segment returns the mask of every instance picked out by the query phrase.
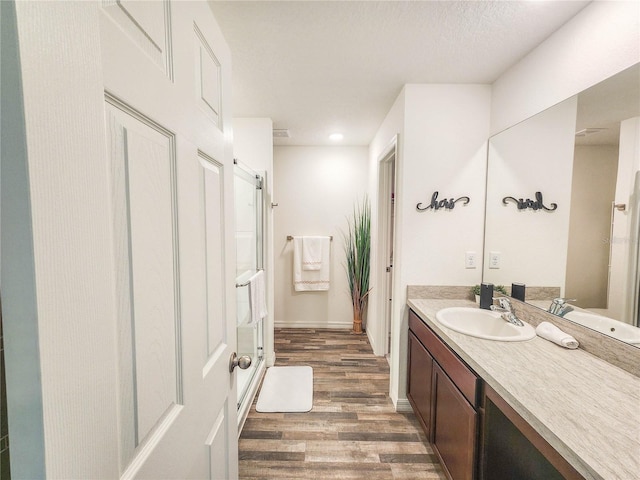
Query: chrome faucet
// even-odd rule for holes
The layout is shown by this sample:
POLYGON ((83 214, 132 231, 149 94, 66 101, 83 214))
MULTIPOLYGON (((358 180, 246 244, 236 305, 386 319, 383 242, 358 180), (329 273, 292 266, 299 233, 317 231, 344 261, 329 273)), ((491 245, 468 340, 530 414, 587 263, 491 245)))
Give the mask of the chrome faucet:
POLYGON ((508 322, 512 324, 520 327, 524 326, 523 322, 519 319, 517 317, 513 311, 510 301, 507 297, 498 297, 493 300, 497 300, 499 305, 491 305, 490 309, 499 313, 501 313, 501 318, 508 322))
POLYGON ((548 307, 548 312, 556 315, 562 317, 567 313, 574 310, 567 302, 576 301, 576 299, 558 298, 554 298, 552 302, 549 308, 548 307))

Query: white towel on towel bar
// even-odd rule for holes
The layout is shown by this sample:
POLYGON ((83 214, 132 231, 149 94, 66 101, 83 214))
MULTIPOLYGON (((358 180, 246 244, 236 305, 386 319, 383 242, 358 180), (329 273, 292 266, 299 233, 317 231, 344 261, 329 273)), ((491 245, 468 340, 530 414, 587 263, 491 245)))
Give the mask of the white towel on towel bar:
POLYGON ((303 270, 303 239, 306 237, 293 237, 294 250, 293 255, 293 279, 295 291, 325 291, 329 290, 330 284, 330 237, 323 237, 327 240, 322 242, 322 259, 321 268, 317 270, 303 270))
POLYGON ((330 238, 326 236, 302 236, 302 270, 320 270, 323 262, 323 255, 324 243, 330 241, 330 238))
POLYGON ((260 320, 267 316, 267 311, 265 297, 265 289, 264 272, 260 269, 249 281, 249 287, 250 309, 251 314, 250 321, 250 325, 256 326, 260 320))

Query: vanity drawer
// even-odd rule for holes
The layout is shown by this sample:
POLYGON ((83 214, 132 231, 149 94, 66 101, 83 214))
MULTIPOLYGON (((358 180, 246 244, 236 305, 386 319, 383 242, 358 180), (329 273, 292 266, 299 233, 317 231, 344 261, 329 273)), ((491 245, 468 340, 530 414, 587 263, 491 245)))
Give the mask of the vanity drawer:
POLYGON ((446 373, 471 405, 475 407, 479 407, 479 399, 480 381, 477 375, 453 352, 449 348, 411 309, 409 312, 409 328, 425 347, 446 373))

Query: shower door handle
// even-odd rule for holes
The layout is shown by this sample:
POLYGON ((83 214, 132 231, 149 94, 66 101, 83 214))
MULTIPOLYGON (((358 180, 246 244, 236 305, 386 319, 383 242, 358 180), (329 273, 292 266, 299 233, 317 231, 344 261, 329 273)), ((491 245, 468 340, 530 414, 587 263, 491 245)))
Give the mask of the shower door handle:
POLYGON ((246 355, 238 357, 236 352, 232 352, 229 362, 229 372, 232 373, 237 366, 242 369, 246 369, 250 367, 252 362, 251 358, 246 355))

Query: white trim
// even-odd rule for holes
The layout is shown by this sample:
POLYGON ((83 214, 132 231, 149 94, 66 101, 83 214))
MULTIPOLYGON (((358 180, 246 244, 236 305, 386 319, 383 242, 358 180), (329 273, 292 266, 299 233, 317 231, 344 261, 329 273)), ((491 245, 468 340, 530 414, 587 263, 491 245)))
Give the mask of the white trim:
POLYGON ((367 328, 364 333, 367 335, 370 344, 372 348, 373 354, 376 356, 383 356, 385 355, 380 355, 376 352, 378 352, 378 348, 376 347, 375 342, 378 339, 374 336, 373 331, 375 329, 371 328, 371 329, 367 328))
POLYGON ((274 328, 303 328, 326 329, 352 329, 354 325, 350 322, 348 323, 342 322, 316 322, 294 321, 275 321, 274 328))
POLYGON ((276 355, 274 351, 272 351, 265 356, 265 359, 266 367, 270 367, 275 365, 276 359, 276 355))
POLYGON ((395 403, 395 409, 397 413, 412 413, 413 409, 409 401, 405 398, 397 399, 395 403))
MULTIPOLYGON (((379 287, 379 292, 376 297, 377 305, 377 321, 371 332, 371 344, 374 350, 374 355, 383 356, 391 353, 388 349, 388 337, 392 328, 392 324, 387 331, 386 321, 389 308, 393 311, 393 302, 389 307, 386 293, 387 274, 386 269, 388 261, 387 256, 390 249, 388 235, 390 227, 388 198, 390 194, 389 178, 390 173, 386 164, 393 158, 394 164, 393 171, 394 181, 393 189, 397 200, 397 169, 399 134, 396 134, 377 157, 376 167, 378 171, 377 212, 377 271, 372 273, 376 279, 376 283, 379 287)), ((392 284, 388 286, 393 294, 397 280, 396 275, 392 273, 392 284)), ((394 228, 394 243, 398 228, 394 228)))

